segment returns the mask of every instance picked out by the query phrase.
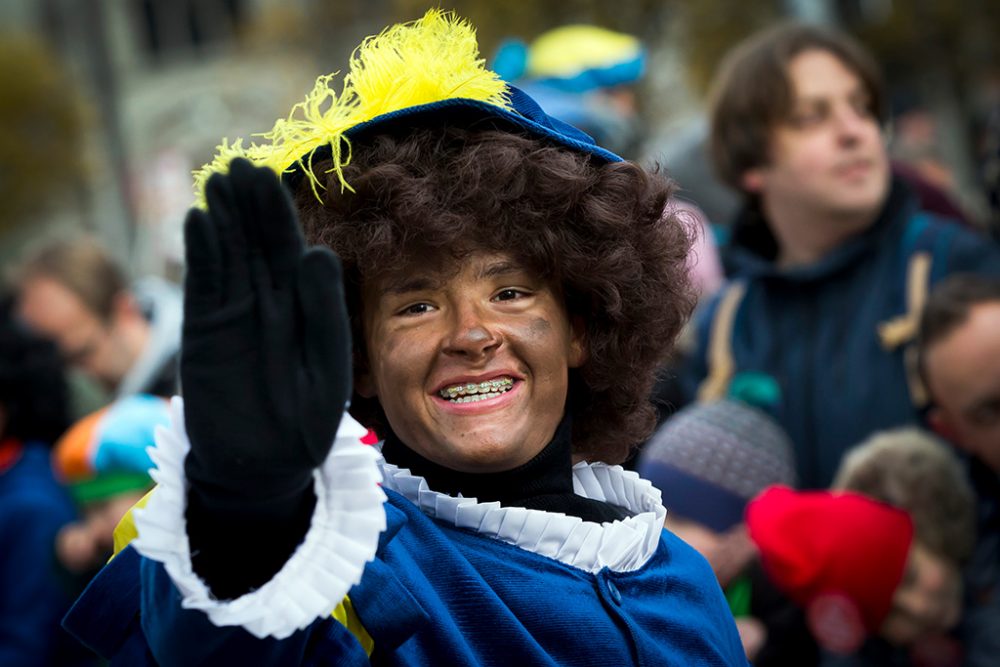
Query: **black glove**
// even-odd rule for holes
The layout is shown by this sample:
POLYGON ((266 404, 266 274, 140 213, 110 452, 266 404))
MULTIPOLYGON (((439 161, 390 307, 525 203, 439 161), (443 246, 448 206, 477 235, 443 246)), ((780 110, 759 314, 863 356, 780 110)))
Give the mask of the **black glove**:
MULTIPOLYGON (((185 223, 187 266, 181 368, 185 421, 191 449, 184 466, 190 485, 188 519, 192 551, 202 556, 202 568, 196 559, 195 567, 219 596, 231 578, 224 562, 237 547, 226 540, 247 541, 242 532, 271 527, 295 534, 259 536, 254 561, 268 560, 258 549, 277 548, 270 565, 259 567, 251 579, 269 578, 303 537, 314 498, 311 485, 312 472, 327 456, 351 390, 351 341, 339 259, 328 248, 306 248, 289 198, 273 172, 238 158, 231 163, 229 175, 214 174, 206 185, 207 213, 192 208, 185 223)), ((239 581, 229 593, 237 595, 262 581, 239 581)))

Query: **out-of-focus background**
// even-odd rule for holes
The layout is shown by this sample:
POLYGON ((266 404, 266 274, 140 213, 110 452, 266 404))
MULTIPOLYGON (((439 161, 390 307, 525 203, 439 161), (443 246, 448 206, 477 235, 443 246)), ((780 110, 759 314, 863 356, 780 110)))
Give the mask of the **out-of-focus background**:
MULTIPOLYGON (((154 273, 177 278, 182 250, 181 221, 191 201, 190 171, 209 159, 220 138, 248 137, 266 129, 304 95, 317 75, 341 68, 360 39, 390 23, 420 17, 428 3, 409 0, 6 0, 0 6, 0 260, 5 266, 38 240, 81 230, 97 235, 135 275, 154 273)), ((912 165, 952 194, 971 218, 985 221, 988 216, 982 157, 988 149, 987 122, 1000 106, 1000 4, 997 0, 766 0, 750 3, 739 0, 543 0, 499 2, 458 0, 446 4, 478 26, 482 54, 489 62, 501 41, 512 36, 528 41, 547 30, 568 23, 589 23, 638 36, 649 50, 648 71, 635 88, 635 118, 622 151, 630 158, 664 163, 714 222, 726 220, 728 197, 715 186, 701 149, 703 101, 707 83, 725 50, 742 37, 785 16, 840 26, 859 37, 880 59, 891 91, 894 157, 912 165)))

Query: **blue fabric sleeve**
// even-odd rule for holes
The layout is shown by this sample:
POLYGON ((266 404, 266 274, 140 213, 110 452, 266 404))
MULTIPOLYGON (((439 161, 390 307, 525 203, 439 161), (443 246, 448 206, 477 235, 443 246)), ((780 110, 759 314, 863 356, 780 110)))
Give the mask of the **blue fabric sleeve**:
POLYGON ((184 609, 181 604, 182 597, 161 564, 141 557, 132 547, 127 547, 98 574, 64 620, 65 627, 113 665, 158 665, 164 667, 208 664, 225 665, 259 664, 288 665, 336 664, 348 666, 369 664, 368 658, 360 644, 344 626, 330 617, 318 620, 284 640, 270 638, 258 639, 240 627, 221 627, 214 625, 205 613, 199 610, 184 609))
POLYGON ((141 624, 143 633, 158 664, 164 667, 203 664, 231 665, 250 664, 294 665, 327 662, 340 665, 368 665, 368 659, 360 645, 343 626, 329 618, 320 620, 282 640, 271 638, 258 639, 240 627, 217 627, 202 611, 185 609, 180 604, 181 596, 161 564, 143 558, 140 565, 141 591, 141 624), (316 654, 312 645, 317 634, 325 635, 320 643, 322 656, 316 654))

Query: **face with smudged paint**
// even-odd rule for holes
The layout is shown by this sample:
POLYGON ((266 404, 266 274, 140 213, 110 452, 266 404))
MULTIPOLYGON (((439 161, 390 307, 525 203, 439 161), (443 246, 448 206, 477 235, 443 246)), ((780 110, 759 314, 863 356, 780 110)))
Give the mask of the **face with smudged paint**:
POLYGON ((357 390, 362 396, 377 397, 395 434, 413 450, 436 463, 462 472, 493 472, 512 469, 531 460, 550 441, 563 415, 568 391, 568 369, 580 366, 586 358, 582 323, 571 324, 561 291, 505 254, 473 252, 458 265, 414 264, 366 287, 363 294, 364 332, 368 355, 368 371, 357 378, 357 390))

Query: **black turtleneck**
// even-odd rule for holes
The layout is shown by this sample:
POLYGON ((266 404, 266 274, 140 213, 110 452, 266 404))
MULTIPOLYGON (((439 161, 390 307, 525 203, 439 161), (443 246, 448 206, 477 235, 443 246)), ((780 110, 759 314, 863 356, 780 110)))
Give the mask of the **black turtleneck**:
POLYGON ((503 506, 513 506, 561 513, 600 523, 621 519, 630 515, 624 509, 604 502, 585 498, 574 493, 572 477, 572 450, 570 438, 571 425, 568 417, 562 420, 551 442, 530 461, 514 469, 493 473, 466 473, 453 470, 430 461, 405 445, 392 433, 388 433, 381 451, 387 462, 408 469, 415 475, 424 477, 432 490, 448 494, 475 498, 481 502, 497 501, 503 506))

